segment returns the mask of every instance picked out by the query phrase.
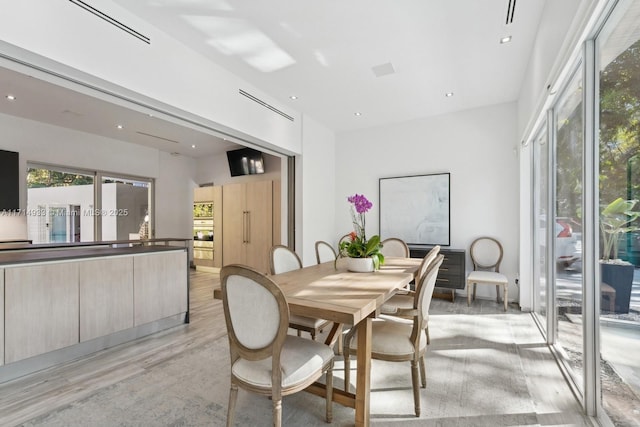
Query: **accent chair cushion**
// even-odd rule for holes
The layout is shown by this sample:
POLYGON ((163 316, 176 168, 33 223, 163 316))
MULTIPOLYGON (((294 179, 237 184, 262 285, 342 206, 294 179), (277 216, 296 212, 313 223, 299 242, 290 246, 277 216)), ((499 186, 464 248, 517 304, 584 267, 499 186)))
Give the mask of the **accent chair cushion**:
MULTIPOLYGON (((281 355, 282 379, 282 388, 290 388, 303 383, 315 374, 319 377, 322 373, 322 367, 334 357, 333 350, 325 344, 299 337, 288 335, 284 344, 281 355)), ((271 388, 272 357, 257 361, 251 361, 239 358, 232 366, 232 374, 240 380, 261 388, 271 388)))
MULTIPOLYGON (((413 346, 410 339, 414 321, 390 316, 381 316, 372 322, 372 344, 371 349, 372 353, 394 356, 412 355, 414 351, 413 346)), ((427 345, 425 332, 421 329, 420 344, 420 351, 425 350, 427 345)), ((357 349, 357 332, 351 342, 350 347, 353 351, 357 349)))

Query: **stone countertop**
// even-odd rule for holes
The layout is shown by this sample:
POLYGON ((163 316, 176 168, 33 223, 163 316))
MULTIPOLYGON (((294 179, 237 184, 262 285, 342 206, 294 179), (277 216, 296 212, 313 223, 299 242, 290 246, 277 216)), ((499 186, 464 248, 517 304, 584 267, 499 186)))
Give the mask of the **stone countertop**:
POLYGON ((13 251, 0 252, 0 267, 12 265, 39 262, 59 261, 80 259, 127 255, 134 255, 158 252, 182 250, 186 251, 187 247, 181 246, 155 245, 147 246, 138 245, 129 247, 94 246, 92 247, 75 247, 51 249, 40 249, 13 251))

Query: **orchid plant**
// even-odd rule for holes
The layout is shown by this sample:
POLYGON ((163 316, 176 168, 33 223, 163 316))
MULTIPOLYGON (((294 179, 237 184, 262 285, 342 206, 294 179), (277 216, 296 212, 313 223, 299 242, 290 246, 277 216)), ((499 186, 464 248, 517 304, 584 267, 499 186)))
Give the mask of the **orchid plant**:
POLYGON ((374 265, 374 270, 378 270, 380 265, 384 263, 384 256, 380 251, 381 245, 379 236, 375 235, 368 239, 366 238, 365 227, 365 214, 374 206, 364 195, 356 194, 347 198, 347 201, 351 204, 350 209, 351 216, 354 229, 350 234, 349 239, 341 242, 339 249, 338 257, 363 258, 372 258, 374 265))

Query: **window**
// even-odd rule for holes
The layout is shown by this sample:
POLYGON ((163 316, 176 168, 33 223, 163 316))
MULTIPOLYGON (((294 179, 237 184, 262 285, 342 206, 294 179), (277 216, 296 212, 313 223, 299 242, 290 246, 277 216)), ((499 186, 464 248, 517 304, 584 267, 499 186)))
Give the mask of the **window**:
POLYGON ((149 238, 153 236, 151 200, 153 179, 129 177, 77 170, 71 168, 43 165, 29 164, 27 174, 27 216, 28 238, 37 243, 125 240, 141 238, 149 238), (99 188, 95 187, 97 183, 101 184, 99 188))

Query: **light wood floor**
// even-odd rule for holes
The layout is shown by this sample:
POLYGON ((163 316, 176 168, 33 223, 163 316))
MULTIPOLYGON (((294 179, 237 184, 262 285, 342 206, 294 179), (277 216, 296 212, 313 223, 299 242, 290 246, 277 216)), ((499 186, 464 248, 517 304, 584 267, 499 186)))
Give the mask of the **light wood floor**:
POLYGON ((226 332, 221 302, 213 299, 212 291, 214 283, 219 283, 218 275, 192 270, 191 276, 190 307, 190 323, 105 350, 84 358, 5 383, 0 385, 0 426, 18 425, 33 418, 82 399, 101 389, 139 374, 149 368, 172 358, 187 349, 223 336, 226 332))
MULTIPOLYGON (((388 379, 397 376, 400 384, 407 382, 408 367, 380 364, 375 367, 379 377, 384 372, 387 377, 371 379, 376 392, 372 398, 373 424, 386 425, 401 422, 407 425, 435 426, 524 425, 588 425, 582 417, 580 409, 538 333, 529 314, 521 313, 515 305, 510 306, 508 313, 504 313, 502 305, 493 301, 477 300, 468 308, 464 298, 458 297, 456 302, 434 299, 432 303, 430 324, 432 343, 429 349, 427 363, 432 373, 424 397, 429 403, 427 414, 418 419, 409 415, 401 421, 396 415, 398 408, 390 405, 387 391, 394 392, 395 388, 389 386, 388 379), (504 396, 486 396, 487 390, 504 391, 504 396), (511 373, 521 379, 519 383, 509 380, 511 373), (509 360, 509 364, 495 366, 498 360, 509 360)), ((139 376, 177 358, 190 349, 213 341, 226 333, 221 303, 212 299, 212 288, 218 281, 218 275, 193 271, 191 275, 191 323, 127 343, 66 364, 11 381, 0 385, 0 426, 20 425, 97 394, 111 386, 139 376)), ((247 397, 244 404, 249 411, 262 401, 247 397)), ((402 385, 398 391, 410 394, 410 388, 402 385)), ((306 425, 311 425, 316 421, 313 417, 306 425)), ((268 406, 259 413, 269 413, 268 406)), ((224 396, 219 404, 226 405, 224 396)))

